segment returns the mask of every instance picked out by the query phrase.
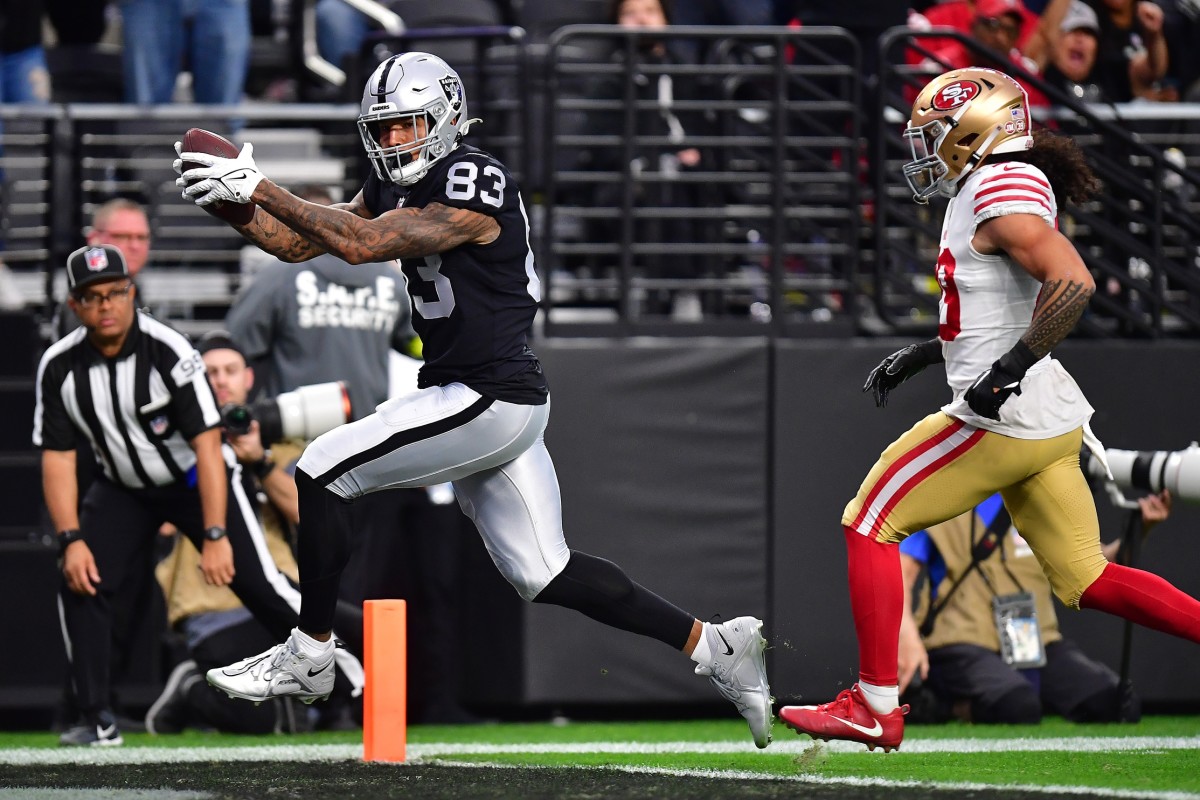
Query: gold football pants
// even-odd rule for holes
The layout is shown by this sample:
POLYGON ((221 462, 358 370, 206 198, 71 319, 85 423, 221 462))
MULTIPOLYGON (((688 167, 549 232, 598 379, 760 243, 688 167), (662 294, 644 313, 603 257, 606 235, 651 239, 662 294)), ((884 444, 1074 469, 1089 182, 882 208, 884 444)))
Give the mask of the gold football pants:
POLYGON ((976 428, 939 411, 920 421, 884 451, 843 513, 842 525, 881 542, 898 542, 912 533, 958 516, 999 491, 1016 527, 1034 551, 1057 596, 1069 607, 1078 608, 1079 598, 1105 568, 1094 498, 1078 464, 1083 428, 1049 439, 1018 439, 976 428))

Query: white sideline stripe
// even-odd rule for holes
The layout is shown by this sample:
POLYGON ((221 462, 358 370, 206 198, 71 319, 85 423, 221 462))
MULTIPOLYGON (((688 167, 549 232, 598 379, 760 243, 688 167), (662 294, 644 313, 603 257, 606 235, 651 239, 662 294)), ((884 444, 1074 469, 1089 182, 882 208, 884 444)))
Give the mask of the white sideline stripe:
MULTIPOLYGON (((295 761, 338 761, 362 758, 361 744, 314 744, 223 747, 15 748, 0 750, 0 765, 17 765, 194 763, 214 761, 249 762, 295 761)), ((901 751, 888 757, 895 758, 917 753, 1044 752, 1106 752, 1200 750, 1200 737, 1133 737, 1097 737, 985 739, 931 739, 906 741, 901 751)), ((441 743, 409 744, 407 750, 410 759, 496 754, 579 754, 594 753, 617 754, 725 754, 757 751, 750 742, 679 741, 654 743, 591 742, 536 744, 441 743)), ((812 748, 815 742, 801 738, 775 743, 761 754, 801 754, 812 748)), ((830 752, 866 752, 864 745, 847 742, 827 742, 820 746, 830 752)))

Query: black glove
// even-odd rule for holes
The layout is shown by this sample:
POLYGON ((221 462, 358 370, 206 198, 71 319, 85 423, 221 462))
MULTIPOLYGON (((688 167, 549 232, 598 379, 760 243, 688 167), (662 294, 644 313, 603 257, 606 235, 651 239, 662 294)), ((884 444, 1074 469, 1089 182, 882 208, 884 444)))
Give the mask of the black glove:
POLYGON ((1025 343, 1019 340, 1015 346, 978 377, 968 389, 964 396, 969 406, 977 415, 999 421, 999 409, 1010 396, 1021 394, 1020 382, 1030 367, 1040 359, 1025 343))
POLYGON ((917 374, 930 364, 943 362, 940 340, 935 338, 929 341, 910 345, 888 356, 870 373, 862 391, 873 391, 876 407, 885 407, 890 391, 917 374))

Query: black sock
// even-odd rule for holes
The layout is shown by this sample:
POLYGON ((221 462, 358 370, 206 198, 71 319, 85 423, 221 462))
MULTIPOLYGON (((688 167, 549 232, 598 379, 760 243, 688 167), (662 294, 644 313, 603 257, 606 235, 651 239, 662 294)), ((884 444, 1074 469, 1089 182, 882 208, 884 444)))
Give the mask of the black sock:
POLYGON ((606 625, 657 639, 676 649, 682 650, 690 636, 695 617, 631 580, 619 566, 609 561, 572 550, 567 566, 534 598, 534 602, 557 605, 574 609, 606 625))
POLYGON ((300 521, 298 529, 297 555, 302 599, 299 626, 307 634, 322 633, 332 630, 339 591, 340 578, 349 558, 349 540, 346 524, 348 504, 332 492, 320 485, 303 470, 297 469, 295 474, 298 492, 300 521))

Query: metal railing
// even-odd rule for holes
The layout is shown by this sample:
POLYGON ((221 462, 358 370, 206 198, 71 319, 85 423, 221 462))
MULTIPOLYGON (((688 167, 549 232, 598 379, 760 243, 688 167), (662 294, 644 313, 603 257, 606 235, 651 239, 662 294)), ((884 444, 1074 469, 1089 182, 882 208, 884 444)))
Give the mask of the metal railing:
POLYGON ((144 204, 152 221, 152 266, 165 274, 202 271, 227 273, 236 280, 244 241, 231 229, 180 198, 171 164, 175 156, 173 145, 189 127, 200 126, 223 132, 237 141, 248 138, 256 143, 256 159, 268 174, 281 183, 320 182, 343 194, 358 192, 364 157, 355 125, 356 107, 328 106, 188 106, 135 107, 127 105, 75 104, 43 107, 1 106, 4 183, 5 262, 17 273, 31 303, 51 305, 62 297, 54 278, 69 253, 83 242, 94 208, 114 196, 130 197, 144 204), (30 296, 32 275, 38 276, 41 291, 30 296))
MULTIPOLYGON (((1078 331, 1085 335, 1194 335, 1200 331, 1200 174, 1168 155, 1168 148, 1190 143, 1177 127, 1182 120, 1200 118, 1200 108, 1162 104, 1095 105, 1086 103, 1015 64, 1005 64, 1005 71, 1045 94, 1054 106, 1034 116, 1076 139, 1105 188, 1094 200, 1060 209, 1063 230, 1068 233, 1096 278, 1099 288, 1078 331)), ((912 156, 901 134, 917 89, 950 66, 937 61, 925 43, 931 39, 955 39, 981 63, 995 63, 1001 56, 977 45, 971 38, 947 29, 919 32, 897 27, 879 40, 882 70, 876 108, 873 155, 874 245, 871 263, 873 305, 888 329, 930 332, 937 323, 937 287, 930 277, 939 242, 940 205, 916 206, 901 176, 901 166, 912 156), (919 52, 927 62, 915 65, 905 64, 905 51, 919 52)), ((1200 128, 1191 134, 1190 144, 1200 155, 1200 128)))
POLYGON ((546 286, 546 332, 570 333, 573 320, 599 319, 625 333, 655 332, 662 321, 697 318, 762 333, 764 322, 777 329, 853 315, 858 260, 860 83, 858 44, 841 29, 674 27, 665 32, 601 26, 566 26, 551 37, 547 67, 549 78, 539 151, 545 152, 545 208, 540 255, 546 286), (691 59, 669 57, 676 48, 690 52, 691 59))
MULTIPOLYGON (((545 290, 545 333, 619 335, 644 333, 810 335, 931 331, 936 325, 937 287, 932 277, 939 232, 939 209, 913 205, 899 169, 911 155, 899 136, 914 92, 931 69, 904 65, 903 51, 930 35, 955 38, 952 32, 891 31, 880 41, 882 66, 871 109, 866 109, 857 44, 840 28, 683 28, 644 33, 610 26, 567 26, 545 46, 528 47, 519 28, 440 29, 373 36, 365 47, 371 61, 405 48, 466 48, 453 63, 466 82, 470 112, 485 122, 472 128, 470 142, 500 156, 520 181, 545 290), (655 41, 688 49, 688 58, 645 57, 655 41), (684 164, 679 151, 695 148, 697 159, 684 164)), ((76 104, 46 107, 0 106, 4 257, 33 303, 62 298, 54 276, 70 251, 81 243, 93 208, 115 195, 145 202, 153 223, 154 301, 186 317, 220 320, 224 284, 230 301, 238 286, 245 243, 235 232, 180 198, 171 166, 174 143, 189 126, 207 127, 253 143, 265 173, 284 185, 321 182, 347 198, 357 192, 368 168, 354 123, 357 104, 132 107, 127 105, 76 104)), ((1194 336, 1200 329, 1200 108, 1176 105, 1088 106, 1050 86, 1043 89, 1057 105, 1050 118, 1079 141, 1107 188, 1097 200, 1063 209, 1063 224, 1102 285, 1080 330, 1086 335, 1194 336)))

